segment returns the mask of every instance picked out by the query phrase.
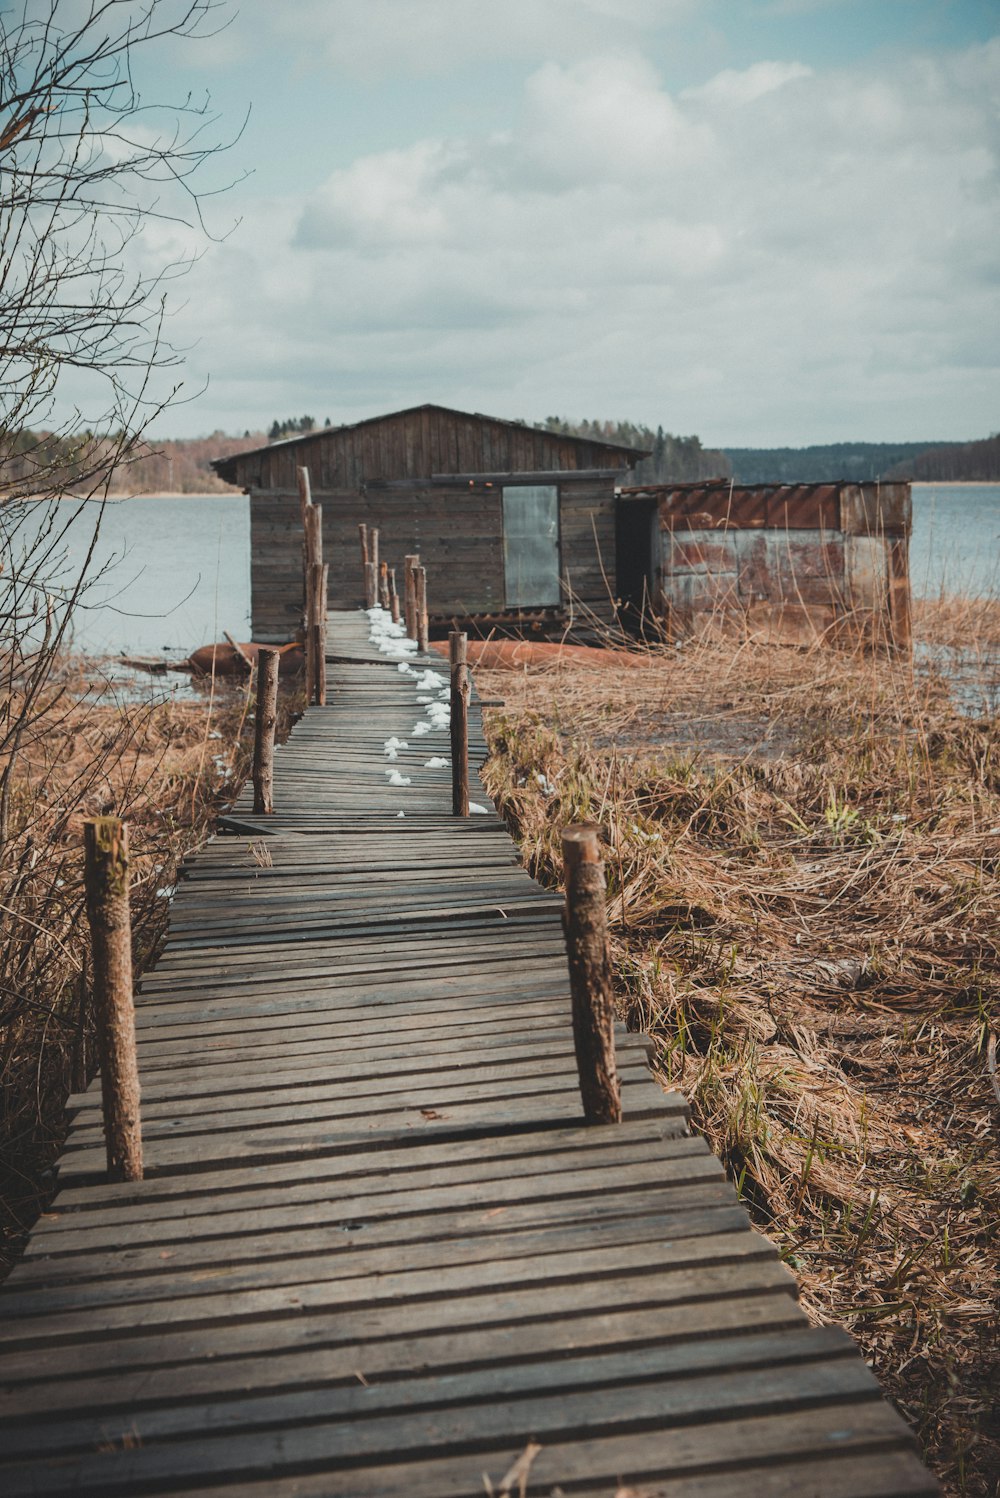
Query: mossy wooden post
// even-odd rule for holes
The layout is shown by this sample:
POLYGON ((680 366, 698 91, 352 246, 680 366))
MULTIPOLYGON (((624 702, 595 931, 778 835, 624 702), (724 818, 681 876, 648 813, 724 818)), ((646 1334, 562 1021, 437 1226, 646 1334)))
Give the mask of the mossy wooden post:
POLYGON ((414 582, 414 607, 416 619, 416 637, 418 644, 418 648, 421 653, 427 653, 429 646, 429 630, 426 587, 426 569, 422 566, 418 565, 413 568, 414 582))
POLYGON ((419 562, 419 556, 415 554, 409 554, 404 557, 404 614, 407 636, 412 639, 416 639, 416 620, 414 600, 414 568, 419 562))
POLYGON ((396 569, 393 567, 388 569, 389 606, 393 623, 400 623, 400 606, 396 578, 396 569))
POLYGON ((273 768, 277 705, 278 667, 280 653, 277 648, 261 646, 258 651, 258 670, 254 749, 252 775, 254 790, 254 813, 260 815, 273 815, 273 768))
POLYGON ((604 868, 596 829, 585 826, 569 826, 562 833, 566 894, 564 920, 571 990, 574 1042, 585 1118, 588 1123, 621 1122, 622 1112, 614 1044, 614 1011, 609 944, 607 930, 604 868))
POLYGON ((84 823, 86 904, 92 940, 94 1013, 98 1032, 105 1140, 110 1181, 135 1181, 143 1178, 139 1077, 136 1052, 129 900, 129 858, 127 825, 117 818, 109 816, 90 819, 84 823))
POLYGON ((467 661, 467 633, 452 630, 449 634, 450 679, 450 727, 452 770, 452 811, 455 816, 469 817, 469 804, 468 783, 469 777, 468 712, 471 690, 467 661))

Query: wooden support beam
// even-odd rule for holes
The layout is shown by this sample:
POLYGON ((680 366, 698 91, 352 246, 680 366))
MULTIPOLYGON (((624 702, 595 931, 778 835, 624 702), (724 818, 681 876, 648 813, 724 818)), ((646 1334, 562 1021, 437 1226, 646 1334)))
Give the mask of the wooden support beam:
POLYGON ((622 1112, 614 1042, 614 1009, 609 942, 607 932, 605 880, 597 829, 589 826, 569 826, 562 833, 566 894, 564 918, 571 991, 574 1041, 584 1113, 588 1123, 621 1122, 622 1112))
POLYGON ((258 651, 255 733, 252 775, 254 790, 254 814, 273 815, 273 768, 277 705, 278 669, 280 651, 275 647, 261 646, 258 651))
POLYGON ((378 587, 379 605, 388 612, 390 605, 388 574, 388 567, 386 561, 381 561, 379 565, 378 587))
POLYGON ((322 564, 322 508, 311 503, 304 511, 305 551, 304 595, 305 603, 303 626, 306 695, 307 703, 313 700, 313 685, 316 681, 318 669, 315 653, 315 636, 311 628, 315 613, 315 605, 312 594, 316 574, 314 569, 322 564))
POLYGON ((396 580, 396 568, 388 568, 389 606, 393 623, 400 623, 400 606, 396 580))
POLYGON ((93 818, 84 822, 86 905, 91 934, 94 986, 94 1012, 98 1035, 108 1178, 112 1181, 135 1181, 143 1178, 139 1077, 136 1052, 129 897, 129 854, 127 825, 114 816, 93 818))
POLYGON ((369 560, 368 528, 366 523, 361 522, 358 527, 359 533, 361 560, 362 588, 363 605, 367 607, 368 568, 369 560))
POLYGON ((309 654, 312 676, 307 682, 307 701, 323 706, 326 701, 326 600, 329 570, 328 564, 314 563, 310 571, 310 614, 308 622, 309 654))
POLYGON ((450 677, 450 727, 452 770, 452 809, 454 816, 469 817, 469 753, 468 712, 471 689, 467 660, 467 633, 452 630, 449 634, 450 677))

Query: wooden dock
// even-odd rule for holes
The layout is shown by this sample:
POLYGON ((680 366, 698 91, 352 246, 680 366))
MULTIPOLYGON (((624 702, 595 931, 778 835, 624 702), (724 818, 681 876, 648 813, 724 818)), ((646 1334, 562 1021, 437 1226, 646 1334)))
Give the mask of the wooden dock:
MULTIPOLYGON (((243 1494, 247 1498, 471 1498, 489 1491, 602 1498, 857 1498, 938 1492, 846 1333, 810 1326, 796 1304, 794 1279, 747 1218, 705 1142, 687 1132, 685 1102, 650 1079, 642 1039, 619 1034, 625 1122, 584 1128, 572 1044, 559 900, 532 882, 476 778, 471 799, 488 810, 461 821, 450 816, 451 771, 426 762, 449 754, 447 730, 414 735, 428 693, 370 646, 362 614, 330 619, 327 707, 310 709, 276 759, 276 815, 257 819, 244 795, 220 835, 191 862, 174 900, 169 945, 137 1000, 147 1178, 138 1184, 105 1184, 99 1088, 75 1099, 56 1197, 0 1297, 0 1493, 7 1495, 243 1494), (409 744, 388 762, 382 747, 393 735, 409 744)), ((482 758, 481 725, 473 716, 473 759, 482 758)))

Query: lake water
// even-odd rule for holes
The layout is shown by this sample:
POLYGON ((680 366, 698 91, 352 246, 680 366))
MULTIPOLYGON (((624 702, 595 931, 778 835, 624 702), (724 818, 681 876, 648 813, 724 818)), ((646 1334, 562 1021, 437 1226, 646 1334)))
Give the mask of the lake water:
MULTIPOLYGON (((146 497, 109 502, 103 516, 92 572, 101 571, 76 619, 75 646, 93 653, 163 654, 181 657, 200 645, 223 638, 223 630, 244 641, 250 637, 250 562, 248 498, 239 494, 177 497, 146 497)), ((914 524, 911 545, 911 575, 916 596, 935 596, 941 591, 1000 595, 1000 485, 917 485, 913 491, 914 524)), ((82 559, 91 529, 85 517, 78 523, 72 545, 72 560, 82 559)))

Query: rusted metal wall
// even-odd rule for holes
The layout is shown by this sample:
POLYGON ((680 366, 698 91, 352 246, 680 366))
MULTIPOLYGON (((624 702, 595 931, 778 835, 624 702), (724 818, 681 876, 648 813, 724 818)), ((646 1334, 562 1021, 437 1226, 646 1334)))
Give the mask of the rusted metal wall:
POLYGON ((620 505, 655 503, 648 584, 650 598, 673 630, 696 633, 716 628, 801 643, 847 636, 903 649, 909 646, 909 588, 907 564, 911 493, 907 484, 833 484, 737 486, 724 482, 621 490, 620 505))

